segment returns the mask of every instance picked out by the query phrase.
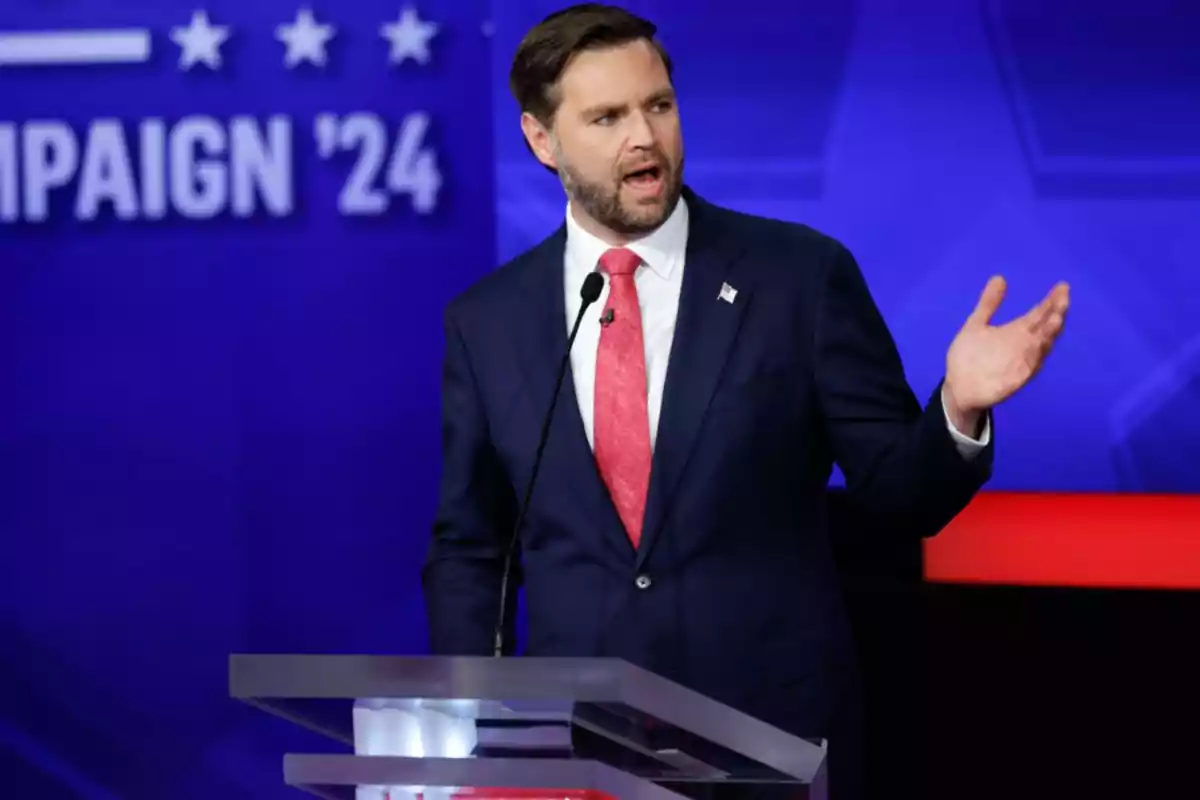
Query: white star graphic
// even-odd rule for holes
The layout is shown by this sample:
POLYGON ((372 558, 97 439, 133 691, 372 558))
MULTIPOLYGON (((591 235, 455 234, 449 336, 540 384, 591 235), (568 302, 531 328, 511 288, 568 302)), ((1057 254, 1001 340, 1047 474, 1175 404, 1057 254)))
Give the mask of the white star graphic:
POLYGON ((398 22, 385 24, 381 30, 381 35, 391 43, 389 61, 397 65, 409 57, 421 64, 428 64, 430 60, 429 41, 440 30, 437 24, 420 19, 415 9, 409 7, 402 12, 398 22))
POLYGON ((229 28, 225 26, 212 26, 205 11, 194 11, 188 26, 172 28, 170 38, 181 47, 179 67, 185 70, 189 69, 198 62, 202 62, 212 69, 217 69, 223 64, 219 47, 229 37, 229 28))
POLYGON ((325 66, 327 61, 326 45, 335 33, 334 26, 327 24, 317 24, 311 11, 306 8, 297 12, 295 23, 278 25, 275 37, 286 45, 285 66, 292 68, 302 61, 306 60, 317 66, 325 66))

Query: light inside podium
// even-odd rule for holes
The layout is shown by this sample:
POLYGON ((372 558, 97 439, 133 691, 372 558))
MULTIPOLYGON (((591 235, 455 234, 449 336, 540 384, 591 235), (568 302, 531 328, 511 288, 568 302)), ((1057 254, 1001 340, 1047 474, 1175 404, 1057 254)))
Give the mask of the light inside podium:
MULTIPOLYGON (((470 757, 475 749, 477 738, 475 720, 478 715, 478 702, 469 700, 433 701, 380 699, 356 701, 352 712, 355 755, 364 756, 390 756, 464 758, 470 757)), ((459 790, 443 787, 417 786, 356 786, 355 800, 451 800, 459 794, 459 790)))
POLYGON ((479 715, 478 701, 460 700, 429 702, 419 700, 380 699, 356 701, 353 710, 353 726, 355 755, 461 758, 471 757, 477 743, 476 719, 479 715))

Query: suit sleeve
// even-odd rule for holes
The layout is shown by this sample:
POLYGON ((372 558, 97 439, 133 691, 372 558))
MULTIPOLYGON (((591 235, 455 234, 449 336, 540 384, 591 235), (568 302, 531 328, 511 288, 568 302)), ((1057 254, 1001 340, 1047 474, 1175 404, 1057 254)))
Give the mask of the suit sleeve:
POLYGON ((934 536, 958 514, 990 477, 993 458, 992 442, 971 458, 964 458, 951 434, 942 403, 940 381, 923 410, 907 382, 897 347, 852 255, 839 244, 827 269, 815 333, 815 375, 825 429, 835 458, 845 476, 850 497, 871 517, 883 517, 898 530, 922 537, 934 536))
MULTIPOLYGON (((422 576, 432 650, 435 655, 491 655, 498 614, 505 555, 515 515, 515 501, 510 481, 493 446, 463 337, 451 314, 447 312, 442 390, 442 468, 438 506, 430 545, 422 576)), ((514 552, 512 577, 506 611, 506 642, 511 643, 516 590, 520 583, 519 554, 514 552)))

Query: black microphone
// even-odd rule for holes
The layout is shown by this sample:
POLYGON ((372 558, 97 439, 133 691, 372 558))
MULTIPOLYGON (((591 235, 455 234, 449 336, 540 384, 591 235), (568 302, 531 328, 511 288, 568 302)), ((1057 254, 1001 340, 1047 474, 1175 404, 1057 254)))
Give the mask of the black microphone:
POLYGON ((510 581, 512 559, 518 541, 522 523, 528 510, 561 387, 569 362, 569 355, 586 310, 599 298, 604 284, 603 276, 598 272, 591 272, 585 278, 580 293, 582 302, 568 339, 566 348, 559 367, 549 408, 544 419, 531 473, 507 549, 501 583, 498 621, 494 633, 494 657, 502 656, 504 640, 503 633, 508 587, 510 581))

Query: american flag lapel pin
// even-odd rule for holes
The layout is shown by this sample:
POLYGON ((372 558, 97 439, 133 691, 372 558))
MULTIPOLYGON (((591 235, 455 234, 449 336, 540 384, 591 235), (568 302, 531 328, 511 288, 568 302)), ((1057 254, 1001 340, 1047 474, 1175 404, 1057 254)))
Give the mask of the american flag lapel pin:
POLYGON ((723 283, 719 293, 719 299, 731 304, 733 304, 737 295, 737 290, 727 283, 723 283))

